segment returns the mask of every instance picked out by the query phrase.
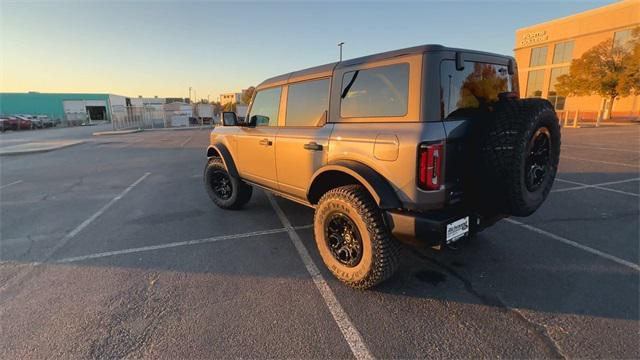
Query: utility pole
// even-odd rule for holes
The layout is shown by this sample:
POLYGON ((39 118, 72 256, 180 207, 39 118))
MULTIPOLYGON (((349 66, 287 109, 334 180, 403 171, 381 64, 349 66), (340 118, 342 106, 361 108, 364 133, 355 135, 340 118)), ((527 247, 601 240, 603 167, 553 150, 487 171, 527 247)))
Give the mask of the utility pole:
POLYGON ((188 96, 190 103, 191 101, 191 93, 192 87, 189 87, 189 98, 188 96))
POLYGON ((343 58, 342 53, 343 45, 345 44, 344 42, 340 42, 339 44, 338 42, 339 52, 339 59, 340 63, 342 60, 342 56, 343 58))

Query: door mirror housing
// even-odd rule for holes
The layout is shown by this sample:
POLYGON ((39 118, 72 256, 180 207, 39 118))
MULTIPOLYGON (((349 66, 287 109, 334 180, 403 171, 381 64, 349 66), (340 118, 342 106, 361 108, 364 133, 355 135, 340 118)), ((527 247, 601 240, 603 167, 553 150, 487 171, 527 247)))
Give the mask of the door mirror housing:
POLYGON ((237 114, 234 112, 223 112, 222 115, 222 125, 225 126, 236 126, 238 125, 238 121, 237 114))

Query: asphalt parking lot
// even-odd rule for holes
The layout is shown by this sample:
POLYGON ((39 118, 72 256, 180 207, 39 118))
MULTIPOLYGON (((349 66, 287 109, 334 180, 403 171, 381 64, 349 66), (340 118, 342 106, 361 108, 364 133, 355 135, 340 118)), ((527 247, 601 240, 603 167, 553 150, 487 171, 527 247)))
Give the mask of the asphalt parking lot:
POLYGON ((325 269, 315 249, 312 230, 312 210, 257 190, 245 210, 229 212, 217 209, 205 195, 201 178, 209 132, 201 130, 139 133, 99 138, 83 133, 86 143, 52 152, 0 158, 0 358, 278 358, 467 358, 636 358, 640 357, 639 266, 640 126, 564 129, 560 175, 548 200, 534 216, 504 220, 455 251, 403 248, 401 268, 392 279, 371 291, 357 291, 341 285, 325 269))

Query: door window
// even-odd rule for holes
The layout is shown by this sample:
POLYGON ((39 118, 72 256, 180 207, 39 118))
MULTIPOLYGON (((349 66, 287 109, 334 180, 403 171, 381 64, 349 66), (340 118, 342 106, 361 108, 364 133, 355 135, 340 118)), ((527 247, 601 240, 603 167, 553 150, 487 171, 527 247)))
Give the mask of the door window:
POLYGON ((325 119, 329 101, 329 79, 322 79, 320 80, 307 81, 295 84, 289 85, 288 89, 286 118, 285 122, 286 126, 318 126, 322 124, 325 119))
POLYGON ((272 88, 258 91, 255 96, 250 112, 249 117, 250 121, 254 121, 257 126, 278 126, 278 121, 279 107, 280 103, 281 87, 272 88))

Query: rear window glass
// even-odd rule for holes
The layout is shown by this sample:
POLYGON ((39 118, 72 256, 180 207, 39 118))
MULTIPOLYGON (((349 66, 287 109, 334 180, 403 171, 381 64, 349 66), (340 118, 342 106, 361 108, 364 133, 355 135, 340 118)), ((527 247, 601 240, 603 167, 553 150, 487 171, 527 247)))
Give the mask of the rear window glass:
POLYGON ((491 104, 496 102, 500 93, 512 91, 512 80, 506 65, 502 65, 474 62, 466 62, 463 70, 457 71, 453 60, 446 60, 441 63, 441 113, 443 119, 462 118, 471 116, 487 109, 491 104))
POLYGON ((341 105, 340 112, 342 118, 359 117, 371 117, 402 116, 406 115, 408 100, 409 68, 408 63, 360 70, 344 73, 342 81, 341 105))

